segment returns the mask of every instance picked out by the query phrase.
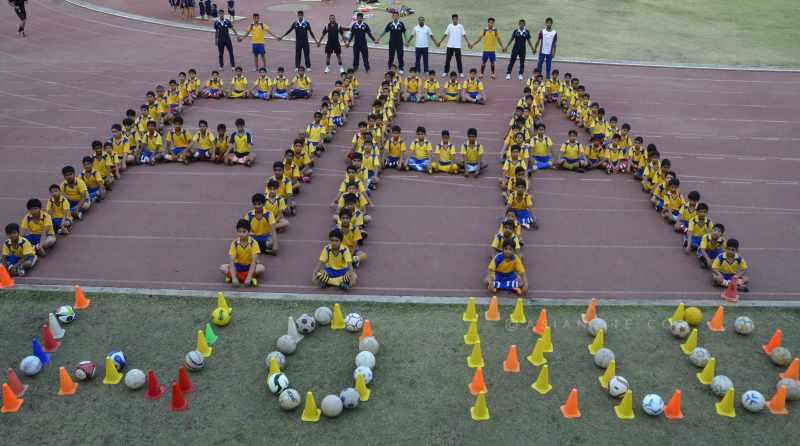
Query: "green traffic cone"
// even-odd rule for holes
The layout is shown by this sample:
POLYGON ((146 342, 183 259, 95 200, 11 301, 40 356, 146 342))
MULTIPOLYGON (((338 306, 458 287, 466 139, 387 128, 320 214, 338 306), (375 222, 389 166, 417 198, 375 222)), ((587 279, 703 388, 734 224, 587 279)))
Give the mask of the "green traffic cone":
POLYGON ((214 332, 210 323, 207 323, 205 327, 205 331, 204 335, 206 339, 206 342, 210 345, 212 345, 217 341, 218 337, 214 332))

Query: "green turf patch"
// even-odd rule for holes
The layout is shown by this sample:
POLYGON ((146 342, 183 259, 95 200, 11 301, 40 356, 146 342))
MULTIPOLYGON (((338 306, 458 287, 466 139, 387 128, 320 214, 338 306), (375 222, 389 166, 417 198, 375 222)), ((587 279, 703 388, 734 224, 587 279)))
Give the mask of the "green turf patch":
MULTIPOLYGON (((548 16, 553 17, 559 34, 557 57, 709 64, 759 65, 789 67, 800 67, 800 27, 796 27, 797 3, 793 0, 766 0, 758 2, 716 0, 667 2, 656 0, 624 0, 611 2, 604 0, 565 1, 545 0, 533 3, 517 0, 500 2, 489 0, 474 0, 466 7, 464 2, 457 0, 409 0, 402 3, 417 10, 417 16, 405 17, 406 25, 412 27, 420 14, 425 16, 438 40, 449 22, 451 13, 459 13, 470 40, 474 41, 490 15, 495 16, 504 44, 520 18, 526 19, 534 38, 548 16)), ((369 22, 380 30, 389 18, 384 12, 378 12, 369 22)))
MULTIPOLYGON (((284 413, 266 388, 264 359, 286 327, 287 316, 313 312, 319 303, 228 299, 234 310, 232 324, 216 331, 220 337, 204 371, 190 374, 198 390, 189 396, 189 410, 184 413, 169 413, 167 399, 155 403, 123 386, 103 386, 101 377, 82 385, 73 397, 57 397, 57 365, 72 367, 84 358, 99 362, 111 349, 123 349, 132 368, 153 369, 164 384, 173 380, 186 352, 194 348, 195 332, 204 326, 215 303, 213 299, 92 295, 92 306, 68 327, 62 348, 53 355, 54 364, 33 379, 24 379, 31 385, 20 413, 0 416, 5 444, 109 444, 135 441, 141 444, 236 443, 307 444, 483 444, 549 441, 555 444, 638 444, 646 443, 749 444, 765 440, 779 444, 793 440, 800 407, 795 402, 788 417, 745 413, 738 402, 743 391, 756 388, 770 398, 780 370, 759 351, 776 328, 783 328, 785 346, 797 351, 799 309, 729 308, 724 334, 700 328, 700 343, 717 358, 717 373, 729 375, 737 388, 737 419, 731 421, 714 414, 715 397, 693 377, 696 372, 661 323, 673 310, 662 307, 599 307, 598 314, 610 323, 605 345, 617 354, 617 371, 631 382, 637 419, 625 422, 616 419, 612 407, 617 403, 596 384, 599 373, 585 347, 592 339, 578 323, 577 307, 549 307, 555 352, 548 355, 553 391, 543 397, 529 388, 538 372, 524 360, 536 338, 528 329, 481 321, 479 328, 485 360, 491 422, 474 423, 467 412, 474 399, 466 389, 472 373, 464 361, 471 348, 462 343, 467 324, 461 321, 462 306, 347 303, 344 312, 358 312, 370 319, 381 344, 370 401, 336 419, 307 424, 299 422, 300 412, 284 413), (644 393, 657 393, 667 400, 675 388, 682 388, 685 419, 679 423, 645 416, 639 406, 644 393), (572 386, 580 389, 581 420, 563 420, 558 409, 572 386), (511 343, 518 344, 523 361, 521 374, 504 375, 500 364, 511 343), (755 320, 756 332, 744 338, 731 331, 734 317, 746 314, 755 320)), ((298 391, 313 390, 317 399, 351 385, 356 336, 323 328, 304 339, 289 360, 286 373, 298 391)), ((15 367, 30 350, 30 341, 51 310, 73 299, 68 294, 21 292, 0 293, 0 314, 4 314, 0 350, 5 366, 15 367)), ((526 307, 529 319, 534 318, 540 307, 526 307)), ((506 318, 511 308, 503 307, 500 312, 506 318)))

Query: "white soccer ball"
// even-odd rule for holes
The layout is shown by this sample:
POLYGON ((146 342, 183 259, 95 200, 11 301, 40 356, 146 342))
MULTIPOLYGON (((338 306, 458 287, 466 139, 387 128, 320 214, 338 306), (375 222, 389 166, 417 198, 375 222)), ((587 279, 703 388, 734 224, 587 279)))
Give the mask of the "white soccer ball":
POLYGON ((335 417, 341 414, 344 406, 342 401, 339 396, 335 395, 326 395, 322 400, 320 404, 321 413, 328 417, 335 417))
POLYGON ((627 380, 622 376, 614 376, 609 382, 608 387, 608 391, 611 396, 619 398, 623 396, 629 389, 629 385, 627 380))
POLYGON ((786 366, 792 361, 792 356, 791 351, 784 347, 780 346, 773 349, 769 356, 771 361, 776 365, 781 366, 786 366))
POLYGON ((297 345, 297 341, 291 336, 287 334, 279 337, 276 344, 278 351, 286 355, 289 355, 295 352, 297 345))
POLYGON ((594 356, 594 363, 599 367, 604 369, 608 367, 610 362, 615 359, 615 355, 613 351, 609 349, 604 347, 597 351, 594 356))
POLYGON ((740 316, 735 320, 734 324, 734 328, 735 332, 741 335, 747 335, 751 334, 754 330, 754 323, 750 317, 744 316, 740 316))
POLYGON ((718 375, 713 378, 711 385, 711 390, 716 396, 721 397, 725 395, 729 389, 733 387, 733 383, 730 378, 724 375, 718 375))
POLYGON ((353 375, 354 379, 359 375, 363 375, 366 384, 372 383, 373 375, 372 371, 369 367, 363 366, 358 366, 354 371, 353 375))
POLYGON ((741 400, 742 406, 747 410, 756 413, 762 411, 766 403, 764 396, 760 392, 753 390, 747 390, 742 396, 741 400))
POLYGON ((350 332, 356 332, 360 331, 363 326, 364 321, 361 315, 357 313, 350 313, 345 316, 345 329, 350 332))
POLYGON ((357 354, 355 360, 355 364, 358 368, 362 367, 366 367, 370 369, 374 369, 376 362, 375 355, 368 351, 362 351, 357 354))
POLYGON ((665 404, 663 400, 659 395, 653 394, 646 394, 642 401, 642 407, 644 411, 647 415, 653 416, 657 416, 662 414, 664 409, 665 404))
POLYGON ((593 336, 595 336, 599 330, 604 330, 602 331, 607 332, 607 325, 606 321, 598 317, 596 317, 590 321, 587 326, 587 331, 593 336))
POLYGON ((61 323, 68 324, 74 321, 77 316, 77 314, 72 307, 68 305, 60 306, 56 311, 55 315, 61 323))
POLYGON ((185 356, 184 366, 187 370, 192 371, 198 371, 204 368, 205 362, 204 358, 199 351, 189 351, 185 356))
POLYGON ((273 395, 278 395, 285 390, 289 388, 289 379, 285 374, 281 373, 276 373, 267 377, 267 384, 270 391, 273 395))
POLYGON ((330 324, 332 319, 332 310, 328 307, 323 306, 318 308, 314 311, 313 316, 317 323, 324 326, 330 324))
POLYGON ((353 409, 357 407, 360 400, 360 396, 358 392, 355 388, 347 388, 341 392, 340 392, 339 396, 344 408, 349 409, 353 409))
POLYGON ((316 327, 316 323, 315 319, 311 316, 307 314, 303 314, 296 319, 296 324, 299 332, 303 334, 309 334, 313 332, 316 327))
POLYGON ((371 336, 363 338, 359 342, 359 351, 366 351, 370 352, 374 355, 377 355, 380 349, 380 345, 376 338, 371 336))
POLYGON ((272 358, 275 357, 277 360, 279 367, 283 370, 286 364, 286 356, 279 351, 272 351, 266 356, 265 361, 267 368, 269 368, 271 363, 272 358))
POLYGON ((694 349, 689 357, 689 361, 698 368, 702 368, 706 366, 711 356, 709 352, 704 348, 698 347, 694 349))
POLYGON ((671 334, 677 338, 684 339, 691 333, 691 328, 687 321, 682 320, 678 320, 671 324, 670 329, 671 334))
POLYGON ((301 395, 296 389, 288 388, 281 392, 278 399, 280 407, 284 410, 289 411, 296 409, 301 403, 301 395))
POLYGON ((776 390, 780 388, 781 385, 786 386, 787 390, 786 399, 792 401, 800 400, 800 382, 789 378, 785 378, 778 381, 776 385, 776 390))
POLYGON ((138 369, 130 369, 125 375, 124 380, 126 387, 132 390, 136 390, 141 388, 145 385, 146 381, 146 375, 142 370, 138 369))
POLYGON ((33 376, 37 374, 42 370, 43 364, 41 360, 37 357, 32 355, 30 356, 26 356, 20 363, 19 368, 22 373, 27 376, 33 376))

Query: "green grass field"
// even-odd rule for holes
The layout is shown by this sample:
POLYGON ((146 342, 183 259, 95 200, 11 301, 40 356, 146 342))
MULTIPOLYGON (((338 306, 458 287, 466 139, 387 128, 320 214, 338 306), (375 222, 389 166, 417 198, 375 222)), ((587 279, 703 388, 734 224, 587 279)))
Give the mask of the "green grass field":
MULTIPOLYGON (((454 12, 459 14, 471 41, 475 39, 490 15, 495 17, 505 43, 520 17, 526 19, 530 30, 535 34, 541 28, 546 17, 553 17, 559 34, 557 57, 710 64, 756 65, 800 67, 800 27, 796 26, 796 18, 800 10, 800 4, 793 0, 767 0, 756 2, 740 0, 683 0, 668 2, 657 0, 585 0, 579 1, 545 0, 533 3, 517 0, 499 2, 491 0, 474 0, 468 8, 459 0, 408 0, 403 2, 425 17, 439 39, 454 12)), ((384 26, 387 15, 379 12, 370 24, 384 26)), ((416 15, 403 19, 411 26, 416 23, 416 15)))
MULTIPOLYGON (((500 365, 508 345, 515 342, 526 357, 536 337, 526 329, 509 329, 503 322, 479 324, 485 360, 491 422, 471 422, 467 412, 474 399, 465 388, 472 375, 464 360, 471 349, 461 341, 466 328, 460 317, 463 306, 347 304, 344 312, 357 311, 371 319, 381 345, 370 401, 336 419, 323 419, 317 424, 300 423, 299 412, 284 413, 266 389, 264 358, 285 331, 287 316, 315 310, 317 303, 231 300, 235 315, 231 325, 216 332, 220 337, 204 371, 191 375, 198 390, 190 396, 188 412, 170 413, 167 400, 153 402, 123 386, 105 386, 98 380, 82 384, 73 397, 57 397, 57 367, 51 366, 28 382, 32 385, 20 413, 0 416, 5 444, 183 444, 262 443, 268 438, 271 444, 484 444, 493 443, 612 444, 678 444, 751 444, 768 441, 772 444, 789 444, 795 436, 799 407, 795 402, 788 417, 745 413, 737 401, 743 391, 754 388, 771 397, 779 369, 758 351, 776 327, 784 329, 784 346, 799 346, 798 310, 729 308, 728 325, 736 315, 748 314, 756 323, 756 332, 751 337, 740 337, 730 330, 716 335, 700 329, 700 343, 717 356, 718 372, 729 375, 736 385, 738 418, 731 420, 714 414, 715 397, 693 377, 697 371, 683 356, 676 341, 660 325, 672 310, 661 307, 600 307, 599 314, 611 324, 605 343, 617 353, 618 371, 633 384, 637 420, 617 421, 611 408, 616 402, 601 390, 595 378, 601 373, 586 350, 590 337, 577 323, 578 307, 549 307, 556 351, 549 356, 553 391, 544 397, 529 388, 537 373, 526 361, 521 374, 505 375, 500 365), (638 407, 644 393, 657 393, 667 398, 677 386, 683 390, 685 421, 675 422, 645 416, 638 407), (582 419, 563 420, 558 409, 571 387, 580 389, 582 419)), ((123 348, 132 368, 153 369, 165 384, 173 379, 185 352, 194 348, 194 331, 203 326, 215 302, 209 299, 94 295, 92 307, 67 328, 66 340, 54 356, 54 364, 72 367, 82 359, 100 360, 110 349, 123 348)), ((312 388, 318 400, 351 384, 356 336, 324 328, 305 338, 285 369, 293 386, 302 392, 312 388)), ((50 310, 72 299, 64 293, 1 292, 0 312, 3 316, 0 356, 12 368, 30 351, 30 340, 50 310)), ((527 307, 530 319, 540 307, 527 307)))

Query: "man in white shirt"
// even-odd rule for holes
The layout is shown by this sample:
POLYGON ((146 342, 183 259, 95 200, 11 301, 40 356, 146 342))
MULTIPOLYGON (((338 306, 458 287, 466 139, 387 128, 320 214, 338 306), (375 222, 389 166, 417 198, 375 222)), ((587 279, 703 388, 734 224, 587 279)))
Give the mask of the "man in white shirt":
POLYGON ((552 60, 556 53, 557 37, 557 32, 552 27, 553 23, 553 19, 548 17, 545 22, 545 28, 540 31, 535 45, 533 51, 535 53, 538 47, 539 53, 537 68, 543 74, 546 79, 550 78, 552 60), (545 65, 546 71, 542 72, 542 66, 545 65))
POLYGON ((457 68, 460 77, 464 77, 461 54, 462 39, 470 45, 464 28, 459 22, 459 18, 457 14, 452 14, 452 23, 448 25, 444 35, 437 45, 438 47, 447 37, 446 60, 442 77, 446 77, 450 71, 450 62, 455 55, 457 68))
POLYGON ((415 69, 419 72, 427 73, 429 70, 428 62, 429 48, 429 39, 433 39, 432 32, 431 28, 425 24, 425 18, 421 16, 418 19, 418 24, 413 29, 411 34, 406 41, 408 45, 413 37, 415 40, 415 69), (420 59, 422 59, 424 71, 420 71, 420 59))

